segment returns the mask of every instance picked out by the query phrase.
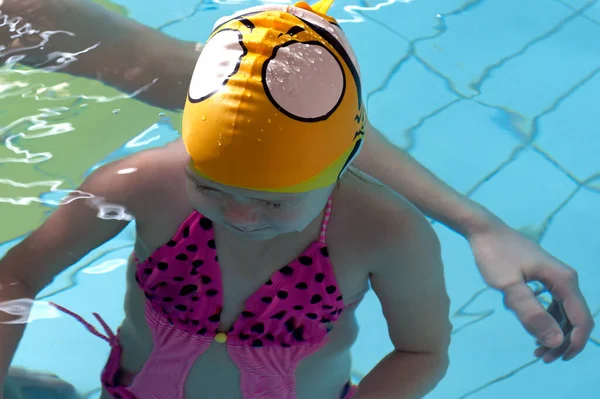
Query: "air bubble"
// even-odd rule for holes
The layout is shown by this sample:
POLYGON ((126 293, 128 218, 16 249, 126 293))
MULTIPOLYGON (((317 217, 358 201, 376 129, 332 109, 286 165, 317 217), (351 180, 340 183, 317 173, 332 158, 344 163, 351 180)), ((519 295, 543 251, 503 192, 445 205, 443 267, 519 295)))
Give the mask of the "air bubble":
POLYGON ((267 119, 267 122, 270 123, 272 122, 271 119, 267 119))
POLYGON ((324 53, 323 52, 323 50, 321 48, 317 47, 314 48, 315 53, 320 54, 324 53))
POLYGON ((112 111, 113 115, 114 113, 115 115, 120 113, 122 111, 119 109, 113 109, 112 111))
POLYGON ((166 114, 164 112, 160 112, 159 115, 159 117, 165 117, 166 114))
POLYGON ((202 121, 206 121, 206 119, 207 119, 205 115, 204 114, 201 118, 202 121))

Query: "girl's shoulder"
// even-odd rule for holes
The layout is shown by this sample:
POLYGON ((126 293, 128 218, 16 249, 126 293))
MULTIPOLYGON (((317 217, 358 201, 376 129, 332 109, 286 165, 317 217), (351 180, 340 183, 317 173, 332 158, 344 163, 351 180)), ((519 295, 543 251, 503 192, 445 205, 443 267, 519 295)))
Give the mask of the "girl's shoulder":
POLYGON ((375 179, 356 169, 351 168, 340 181, 339 189, 335 191, 333 198, 333 208, 328 235, 333 242, 344 242, 345 251, 354 252, 356 256, 370 256, 378 250, 382 251, 391 246, 397 246, 414 239, 412 232, 424 229, 431 229, 430 224, 422 213, 406 199, 375 179))

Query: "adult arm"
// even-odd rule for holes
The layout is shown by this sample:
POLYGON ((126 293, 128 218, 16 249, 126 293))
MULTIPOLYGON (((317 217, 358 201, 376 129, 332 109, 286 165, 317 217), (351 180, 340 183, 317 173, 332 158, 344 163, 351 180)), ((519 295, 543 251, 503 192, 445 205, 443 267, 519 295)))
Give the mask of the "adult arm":
POLYGON ((166 109, 179 109, 183 107, 190 78, 202 46, 198 43, 178 40, 117 13, 109 11, 92 1, 74 0, 0 0, 0 63, 12 60, 31 67, 55 70, 77 76, 96 79, 127 93, 138 92, 136 98, 152 105, 166 109), (76 60, 61 64, 57 63, 61 53, 73 54, 76 60))
MULTIPOLYGON (((368 122, 364 149, 357 158, 355 165, 403 196, 423 213, 465 237, 471 246, 479 272, 489 286, 502 292, 506 306, 515 314, 526 330, 538 340, 541 346, 536 349, 535 355, 543 358, 545 362, 551 362, 561 357, 565 360, 571 360, 584 349, 594 327, 594 322, 589 308, 580 290, 576 270, 548 253, 540 246, 509 226, 484 207, 458 192, 442 181, 407 153, 392 144, 368 122), (540 281, 552 295, 556 306, 564 306, 566 316, 573 328, 563 328, 540 303, 527 283, 533 281, 540 281)), ((563 319, 558 320, 563 326, 570 325, 563 319)))

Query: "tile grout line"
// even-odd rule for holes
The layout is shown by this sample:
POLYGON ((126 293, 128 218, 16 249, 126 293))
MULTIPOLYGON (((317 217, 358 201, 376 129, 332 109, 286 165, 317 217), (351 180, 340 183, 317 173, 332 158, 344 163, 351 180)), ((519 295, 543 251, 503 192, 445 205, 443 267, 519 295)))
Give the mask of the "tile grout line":
POLYGON ((511 60, 525 53, 529 48, 538 43, 545 40, 559 32, 569 23, 582 15, 590 7, 595 4, 597 0, 589 3, 585 6, 566 17, 557 25, 545 33, 527 42, 521 49, 516 52, 506 56, 493 64, 486 67, 480 77, 474 82, 469 85, 469 88, 476 92, 476 96, 481 95, 481 87, 489 77, 493 71, 499 68, 511 60))
POLYGON ((505 380, 513 376, 519 372, 531 366, 540 361, 540 359, 535 359, 531 361, 520 366, 515 369, 484 384, 458 397, 457 399, 465 399, 483 390, 484 390, 497 383, 505 380))
POLYGON ((420 118, 415 125, 409 127, 404 131, 403 135, 406 139, 408 143, 406 147, 402 149, 407 153, 411 153, 416 148, 417 144, 417 135, 416 133, 419 128, 430 119, 440 114, 449 108, 460 102, 464 101, 465 99, 457 98, 425 115, 420 118))
POLYGON ((188 19, 192 18, 199 13, 201 8, 204 4, 204 0, 199 0, 194 6, 192 10, 188 15, 169 21, 164 23, 157 28, 155 29, 163 33, 165 29, 173 26, 188 19))
POLYGON ((464 304, 459 307, 459 309, 452 314, 452 318, 471 318, 474 319, 464 324, 459 327, 453 329, 451 334, 455 335, 459 333, 465 329, 477 323, 482 321, 491 316, 494 312, 494 310, 482 311, 483 312, 469 313, 464 310, 474 302, 484 293, 490 290, 491 288, 487 286, 476 291, 464 304))

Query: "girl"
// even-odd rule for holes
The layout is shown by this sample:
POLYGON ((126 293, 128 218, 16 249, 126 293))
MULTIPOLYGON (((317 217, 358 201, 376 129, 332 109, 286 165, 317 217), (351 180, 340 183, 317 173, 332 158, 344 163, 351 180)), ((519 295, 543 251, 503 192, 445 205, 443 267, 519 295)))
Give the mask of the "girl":
MULTIPOLYGON (((129 215, 136 219, 137 239, 129 263, 125 309, 126 316, 116 336, 106 326, 103 334, 59 304, 57 308, 78 318, 91 332, 107 340, 112 350, 102 376, 103 398, 267 398, 271 399, 346 398, 421 398, 444 376, 451 330, 439 243, 427 221, 401 197, 350 168, 362 146, 366 121, 357 62, 350 46, 335 20, 325 14, 331 2, 321 2, 312 7, 303 2, 294 6, 272 5, 256 7, 218 21, 193 73, 183 117, 182 140, 163 148, 142 152, 98 169, 40 228, 6 254, 0 265, 2 286, 0 301, 34 296, 58 274, 90 251, 115 236, 126 226, 129 215), (376 366, 357 387, 350 384, 350 352, 358 327, 353 313, 370 284, 379 297, 395 349, 376 366), (104 206, 122 207, 123 212, 106 212, 104 206)), ((0 382, 4 377, 22 333, 22 327, 0 324, 0 382)))
MULTIPOLYGON (((426 215, 461 235, 467 240, 473 252, 475 263, 486 284, 502 293, 507 307, 513 312, 528 333, 536 337, 540 344, 534 354, 549 363, 559 358, 570 360, 583 350, 594 326, 592 315, 579 287, 577 271, 545 251, 542 247, 506 224, 486 208, 448 186, 401 149, 395 146, 367 121, 365 146, 353 165, 373 176, 407 199, 426 215), (551 288, 554 303, 548 310, 544 309, 526 282, 538 281, 551 288), (563 306, 566 313, 559 312, 558 323, 552 310, 563 306), (572 325, 572 329, 561 330, 561 325, 572 325)), ((70 52, 77 55, 77 62, 60 65, 60 72, 99 80, 129 94, 154 82, 148 89, 138 94, 135 98, 161 108, 179 110, 183 107, 188 83, 203 44, 175 39, 95 4, 100 3, 114 9, 123 8, 105 0, 84 1, 80 0, 2 0, 0 6, 1 17, 12 23, 0 27, 0 44, 8 48, 0 53, 0 62, 14 55, 19 55, 19 62, 32 67, 46 67, 55 52, 70 52), (33 33, 15 33, 31 31, 23 28, 33 24, 33 33), (84 49, 92 47, 93 51, 79 53, 84 49), (51 34, 48 40, 42 39, 51 34)), ((98 136, 108 133, 98 130, 98 136)))

